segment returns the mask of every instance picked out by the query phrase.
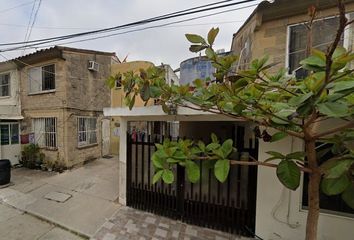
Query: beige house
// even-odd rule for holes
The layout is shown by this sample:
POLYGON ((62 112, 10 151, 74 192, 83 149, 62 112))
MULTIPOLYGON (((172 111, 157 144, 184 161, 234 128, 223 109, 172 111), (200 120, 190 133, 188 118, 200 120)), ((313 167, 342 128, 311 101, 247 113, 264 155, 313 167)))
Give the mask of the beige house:
MULTIPOLYGON (((105 82, 110 73, 111 63, 116 60, 114 53, 55 46, 55 47, 38 51, 12 60, 18 67, 20 74, 21 104, 21 111, 24 118, 21 124, 21 134, 28 137, 30 142, 38 144, 41 148, 46 160, 66 167, 70 167, 100 157, 105 146, 102 137, 102 125, 107 125, 109 133, 109 125, 103 123, 110 120, 103 120, 102 108, 110 104, 110 93, 105 82)), ((107 143, 109 146, 109 134, 107 143)))

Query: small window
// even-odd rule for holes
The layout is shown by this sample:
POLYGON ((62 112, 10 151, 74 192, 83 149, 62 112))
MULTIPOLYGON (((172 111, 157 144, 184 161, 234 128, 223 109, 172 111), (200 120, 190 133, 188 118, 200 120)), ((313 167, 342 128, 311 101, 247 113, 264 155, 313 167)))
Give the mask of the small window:
MULTIPOLYGON (((303 24, 294 25, 289 27, 289 34, 288 57, 288 66, 289 74, 295 73, 297 77, 302 78, 307 76, 307 72, 304 70, 299 68, 300 66, 300 61, 304 59, 306 56, 307 36, 308 32, 307 27, 303 24)), ((339 22, 339 17, 330 17, 332 18, 322 19, 314 22, 312 30, 313 47, 322 51, 326 51, 327 47, 332 43, 336 35, 339 22)), ((339 44, 340 46, 344 45, 343 37, 339 44)))
POLYGON ((35 143, 44 148, 57 148, 57 119, 53 117, 48 117, 50 118, 39 118, 33 119, 33 128, 35 143))
POLYGON ((97 143, 97 119, 93 117, 78 117, 77 121, 78 137, 78 145, 79 147, 92 145, 97 143))
POLYGON ((34 67, 29 69, 29 75, 28 73, 29 81, 29 93, 39 93, 44 91, 55 90, 55 64, 50 64, 52 65, 48 65, 39 67, 34 67))
POLYGON ((8 74, 1 74, 0 77, 0 97, 3 97, 10 96, 10 75, 8 74))
POLYGON ((115 88, 121 88, 122 86, 122 78, 120 75, 115 81, 115 88))
POLYGON ((6 145, 19 144, 19 125, 16 123, 12 124, 1 124, 0 126, 1 144, 2 145, 6 145))

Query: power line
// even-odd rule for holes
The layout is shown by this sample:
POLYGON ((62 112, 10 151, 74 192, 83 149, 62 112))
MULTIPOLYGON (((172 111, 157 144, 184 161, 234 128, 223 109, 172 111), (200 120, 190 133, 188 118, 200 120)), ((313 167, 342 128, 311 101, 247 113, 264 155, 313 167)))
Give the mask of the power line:
POLYGON ((1 13, 13 10, 14 9, 28 5, 29 5, 35 2, 36 0, 35 1, 31 1, 27 2, 17 5, 16 5, 13 7, 1 10, 0 9, 0 13, 1 13))
POLYGON ((41 5, 42 0, 39 0, 38 6, 34 15, 32 23, 29 29, 29 33, 28 34, 26 44, 30 38, 30 36, 32 32, 33 27, 37 18, 38 13, 41 5))
MULTIPOLYGON (((142 31, 144 30, 162 27, 164 27, 175 24, 194 20, 208 17, 218 15, 225 13, 257 6, 259 4, 251 4, 253 5, 249 5, 232 9, 226 10, 225 10, 218 12, 190 18, 172 22, 162 24, 148 27, 130 30, 122 32, 105 35, 101 36, 88 38, 74 41, 66 42, 57 45, 59 45, 70 44, 75 43, 100 39, 129 33, 142 31)), ((0 50, 0 52, 2 52, 18 50, 26 48, 35 48, 43 44, 55 42, 57 42, 57 40, 49 40, 44 42, 31 44, 27 45, 26 47, 22 46, 4 49, 0 50)), ((54 45, 47 45, 43 46, 40 47, 47 47, 56 46, 54 45)))
MULTIPOLYGON (((34 11, 36 3, 37 0, 35 0, 33 3, 29 19, 27 26, 27 27, 24 39, 25 44, 26 46, 26 43, 28 40, 27 36, 29 35, 29 31, 31 24, 34 11)), ((25 52, 25 48, 22 53, 23 56, 25 52)))
MULTIPOLYGON (((55 26, 35 26, 32 28, 36 29, 40 29, 57 30, 61 30, 59 29, 66 30, 91 30, 96 30, 102 28, 100 27, 93 28, 75 27, 55 26)), ((172 27, 183 27, 196 26, 211 25, 215 25, 228 24, 240 22, 245 22, 245 18, 244 20, 223 21, 217 22, 209 22, 197 23, 191 24, 179 25, 169 26, 172 27)), ((22 28, 27 27, 27 25, 13 24, 0 23, 0 26, 5 26, 22 28)))
MULTIPOLYGON (((225 1, 217 2, 201 6, 191 8, 159 16, 147 19, 134 22, 113 27, 109 28, 99 29, 100 30, 89 31, 78 33, 47 38, 29 41, 27 42, 33 44, 37 43, 38 44, 42 42, 55 40, 59 41, 68 39, 82 36, 102 33, 109 32, 140 25, 158 21, 160 21, 172 18, 180 17, 193 14, 224 8, 236 5, 244 4, 245 3, 257 1, 258 0, 245 0, 237 2, 229 3, 223 5, 219 5, 222 3, 231 2, 234 0, 227 0, 225 1), (218 5, 220 6, 213 6, 218 5)), ((25 42, 13 42, 11 43, 0 44, 1 46, 23 45, 25 42)))

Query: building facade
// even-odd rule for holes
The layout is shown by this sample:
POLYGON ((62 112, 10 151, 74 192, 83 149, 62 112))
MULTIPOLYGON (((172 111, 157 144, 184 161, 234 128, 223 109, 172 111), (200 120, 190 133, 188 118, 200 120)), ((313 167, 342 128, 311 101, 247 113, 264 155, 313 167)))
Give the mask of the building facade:
POLYGON ((46 161, 68 168, 102 156, 102 133, 103 117, 102 108, 110 104, 110 93, 105 83, 110 74, 110 67, 115 57, 115 53, 102 52, 56 46, 52 48, 43 50, 17 58, 13 60, 20 72, 21 106, 21 111, 24 118, 21 125, 22 134, 28 137, 30 142, 38 144, 45 155, 46 161))

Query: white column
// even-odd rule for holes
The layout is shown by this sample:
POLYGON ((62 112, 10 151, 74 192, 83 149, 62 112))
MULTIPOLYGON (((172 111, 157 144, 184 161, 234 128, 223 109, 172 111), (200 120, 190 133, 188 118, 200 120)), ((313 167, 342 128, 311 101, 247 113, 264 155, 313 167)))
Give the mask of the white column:
POLYGON ((123 205, 126 205, 126 173, 127 175, 126 169, 127 155, 126 157, 127 149, 127 119, 125 118, 120 118, 120 131, 119 152, 119 203, 123 205))

